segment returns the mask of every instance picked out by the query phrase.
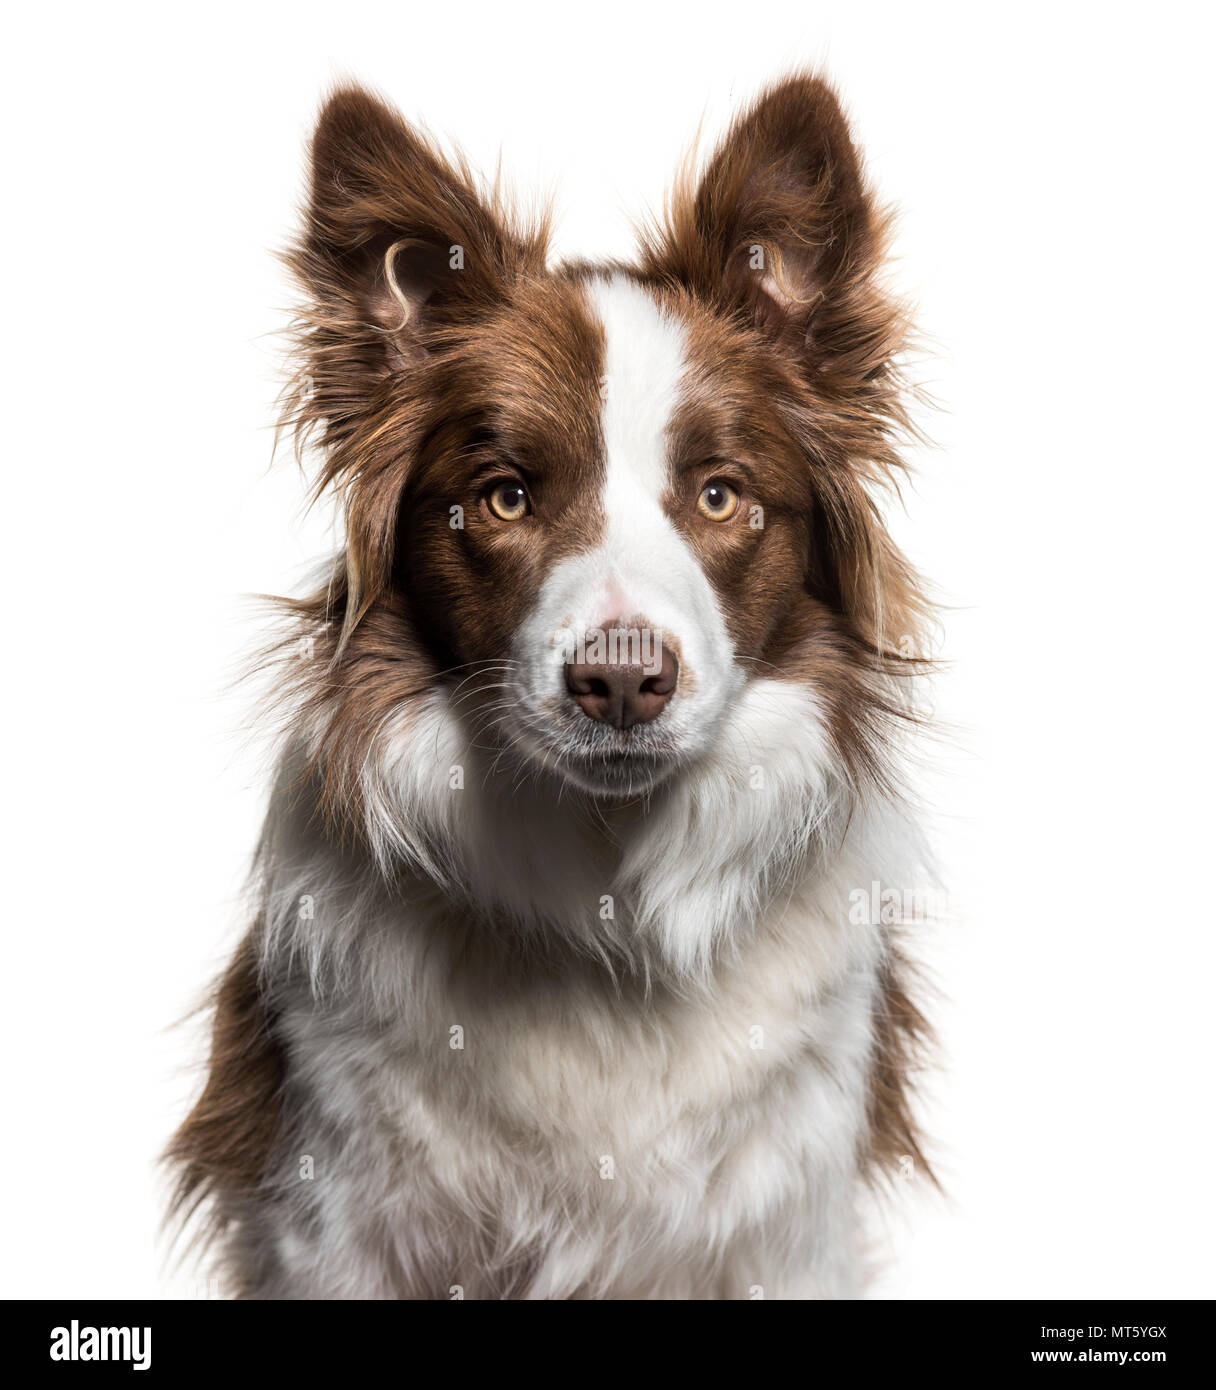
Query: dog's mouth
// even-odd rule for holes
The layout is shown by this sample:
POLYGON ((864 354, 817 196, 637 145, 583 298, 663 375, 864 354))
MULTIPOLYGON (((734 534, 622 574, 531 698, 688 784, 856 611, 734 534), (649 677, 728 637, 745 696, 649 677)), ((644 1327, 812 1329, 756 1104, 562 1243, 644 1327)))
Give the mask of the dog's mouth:
POLYGON ((626 797, 645 793, 667 777, 681 761, 681 748, 670 734, 652 725, 625 730, 558 719, 546 726, 532 719, 524 721, 508 720, 502 734, 533 765, 592 794, 610 797, 626 797))
POLYGON ((561 769, 564 780, 597 797, 615 800, 625 800, 645 795, 660 784, 675 767, 675 761, 650 755, 621 753, 598 757, 577 756, 568 758, 561 769))
POLYGON ((675 766, 678 759, 674 751, 623 743, 598 749, 581 749, 566 751, 563 763, 567 777, 593 792, 626 796, 647 791, 661 781, 675 766))

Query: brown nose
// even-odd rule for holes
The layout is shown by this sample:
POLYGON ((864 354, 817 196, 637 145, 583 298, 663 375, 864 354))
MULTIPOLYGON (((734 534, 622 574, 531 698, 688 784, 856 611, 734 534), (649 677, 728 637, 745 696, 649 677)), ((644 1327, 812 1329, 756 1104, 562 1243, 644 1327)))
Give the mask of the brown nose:
POLYGON ((679 667, 676 657, 664 645, 659 672, 648 674, 645 668, 637 665, 572 663, 565 666, 566 686, 575 701, 590 718, 624 729, 655 719, 667 704, 677 685, 679 667))

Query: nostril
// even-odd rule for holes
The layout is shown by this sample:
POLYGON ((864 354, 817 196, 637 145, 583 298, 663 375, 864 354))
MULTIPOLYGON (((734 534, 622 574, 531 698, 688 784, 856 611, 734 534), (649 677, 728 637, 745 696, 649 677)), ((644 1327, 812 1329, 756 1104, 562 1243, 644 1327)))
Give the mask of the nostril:
POLYGON ((644 680, 639 688, 642 693, 662 697, 664 700, 673 693, 678 682, 679 663, 674 654, 664 645, 661 654, 660 670, 644 680))
POLYGON ((640 689, 641 693, 662 696, 668 696, 673 692, 676 682, 674 673, 670 676, 664 672, 660 672, 645 679, 641 684, 640 689))
POLYGON ((597 674, 598 668, 585 665, 567 664, 565 668, 565 681, 568 692, 576 697, 587 696, 604 697, 610 693, 608 683, 597 674))

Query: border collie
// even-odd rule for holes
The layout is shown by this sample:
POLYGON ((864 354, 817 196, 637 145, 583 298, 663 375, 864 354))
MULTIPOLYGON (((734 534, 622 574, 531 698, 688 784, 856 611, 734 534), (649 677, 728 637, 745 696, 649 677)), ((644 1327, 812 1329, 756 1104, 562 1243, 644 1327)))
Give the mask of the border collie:
POLYGON ((917 578, 890 538, 878 503, 900 478, 899 443, 910 429, 898 365, 906 317, 881 284, 885 230, 836 96, 820 78, 799 74, 768 89, 735 123, 699 175, 685 172, 631 264, 550 264, 544 219, 525 221, 379 99, 355 86, 336 91, 318 119, 304 229, 288 258, 304 294, 285 423, 320 456, 318 489, 337 496, 345 543, 312 597, 288 601, 274 665, 283 747, 255 871, 259 909, 216 992, 209 1079, 172 1145, 178 1216, 205 1209, 230 1291, 253 1298, 717 1299, 850 1297, 865 1287, 864 1196, 877 1178, 921 1163, 909 1084, 925 1033, 892 925, 851 909, 873 884, 915 882, 925 858, 904 785, 930 613, 917 578))

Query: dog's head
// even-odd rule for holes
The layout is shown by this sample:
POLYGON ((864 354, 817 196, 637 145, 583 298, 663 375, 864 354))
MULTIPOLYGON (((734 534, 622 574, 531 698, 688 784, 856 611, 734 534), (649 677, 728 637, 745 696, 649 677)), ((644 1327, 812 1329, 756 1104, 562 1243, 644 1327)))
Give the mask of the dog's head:
POLYGON ((320 432, 325 476, 344 497, 348 543, 340 575, 324 600, 334 636, 324 676, 327 744, 355 768, 396 711, 439 688, 478 736, 596 796, 647 790, 721 745, 748 742, 749 687, 776 679, 806 691, 844 780, 874 772, 891 668, 909 653, 920 606, 912 578, 881 525, 871 494, 898 467, 890 436, 902 419, 892 366, 902 320, 876 284, 884 233, 837 101, 821 80, 797 77, 769 91, 731 130, 699 179, 684 178, 633 267, 547 266, 544 227, 521 228, 456 165, 371 95, 344 89, 327 104, 314 139, 311 203, 294 264, 309 296, 295 423, 320 432))

